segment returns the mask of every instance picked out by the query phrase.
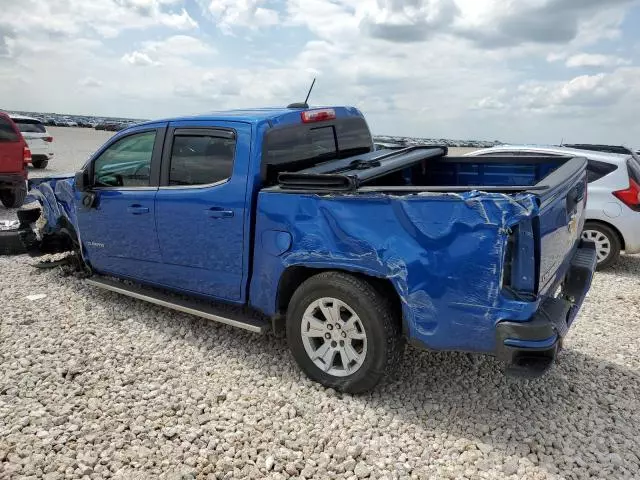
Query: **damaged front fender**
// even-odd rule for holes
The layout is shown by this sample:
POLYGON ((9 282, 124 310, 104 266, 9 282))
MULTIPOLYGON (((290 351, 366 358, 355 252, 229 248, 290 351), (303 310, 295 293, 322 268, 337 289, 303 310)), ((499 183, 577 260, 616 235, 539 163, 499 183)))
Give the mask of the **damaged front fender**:
POLYGON ((29 191, 24 204, 18 211, 18 217, 22 225, 31 227, 23 235, 22 239, 30 256, 38 256, 43 254, 56 253, 79 249, 76 205, 75 207, 74 175, 60 175, 29 180, 29 191))

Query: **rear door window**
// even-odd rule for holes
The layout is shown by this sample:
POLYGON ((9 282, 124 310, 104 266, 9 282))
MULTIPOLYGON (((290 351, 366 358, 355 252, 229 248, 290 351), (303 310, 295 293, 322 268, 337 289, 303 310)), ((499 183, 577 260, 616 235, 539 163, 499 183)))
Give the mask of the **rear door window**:
POLYGON ((15 142, 19 140, 19 137, 14 128, 11 122, 5 118, 0 116, 0 142, 15 142))
POLYGON ((169 186, 189 186, 208 185, 224 181, 230 178, 232 174, 235 152, 235 139, 215 136, 215 134, 204 133, 200 135, 180 135, 179 131, 174 137, 170 161, 169 186))
POLYGON ((23 119, 15 119, 14 121, 18 127, 21 132, 26 133, 46 133, 46 129, 44 125, 39 121, 35 120, 23 119))

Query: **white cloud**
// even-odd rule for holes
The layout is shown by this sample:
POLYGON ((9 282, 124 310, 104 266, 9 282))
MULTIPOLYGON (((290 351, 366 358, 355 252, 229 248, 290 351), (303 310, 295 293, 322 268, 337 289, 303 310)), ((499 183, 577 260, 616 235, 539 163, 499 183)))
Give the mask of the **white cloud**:
POLYGON ((131 65, 144 67, 147 66, 157 66, 162 64, 154 60, 146 53, 141 51, 134 51, 126 54, 122 57, 122 61, 131 65))
POLYGON ((594 54, 589 54, 583 53, 570 56, 566 62, 566 66, 571 68, 588 67, 610 67, 630 64, 630 61, 612 55, 594 54))
POLYGON ((197 24, 184 8, 175 12, 175 7, 184 2, 171 0, 93 0, 89 1, 69 0, 49 0, 45 1, 31 0, 22 0, 18 2, 3 3, 3 18, 0 22, 9 26, 18 34, 28 32, 48 33, 73 36, 93 30, 106 37, 114 37, 127 30, 137 30, 160 26, 181 30, 189 30, 197 28, 197 24))
POLYGON ((182 56, 187 56, 207 54, 211 54, 216 53, 215 48, 199 39, 191 36, 183 35, 175 35, 160 41, 148 41, 143 43, 143 48, 145 52, 161 55, 182 56))
POLYGON ((277 25, 280 21, 278 11, 262 6, 267 2, 264 0, 197 0, 205 13, 212 18, 220 30, 228 34, 232 33, 235 27, 241 27, 255 29, 268 26, 277 25))
POLYGON ((89 76, 81 79, 78 82, 79 85, 84 87, 95 88, 103 86, 103 82, 99 80, 89 76))

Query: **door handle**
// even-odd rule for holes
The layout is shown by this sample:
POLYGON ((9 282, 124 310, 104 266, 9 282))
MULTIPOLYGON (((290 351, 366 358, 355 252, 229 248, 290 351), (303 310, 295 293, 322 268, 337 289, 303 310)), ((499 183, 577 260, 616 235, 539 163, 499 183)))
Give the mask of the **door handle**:
POLYGON ((232 210, 228 210, 221 207, 212 207, 204 211, 206 215, 212 218, 231 218, 234 216, 234 212, 232 210))
POLYGON ((130 213, 137 215, 149 213, 149 208, 136 204, 135 204, 128 207, 127 210, 130 213))

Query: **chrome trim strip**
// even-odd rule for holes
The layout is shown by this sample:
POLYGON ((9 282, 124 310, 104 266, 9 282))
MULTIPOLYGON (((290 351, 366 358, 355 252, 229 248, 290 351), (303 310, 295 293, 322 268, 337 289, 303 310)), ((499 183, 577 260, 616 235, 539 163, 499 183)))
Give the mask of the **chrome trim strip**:
POLYGON ((88 284, 111 291, 151 303, 214 321, 235 327, 243 329, 256 333, 263 333, 265 327, 242 322, 210 313, 183 305, 133 291, 114 285, 109 282, 103 282, 99 280, 86 279, 85 282, 88 284))
POLYGON ((218 186, 225 184, 230 182, 231 177, 227 178, 227 179, 212 183, 208 184, 198 185, 183 185, 163 186, 157 187, 161 190, 172 189, 170 190, 179 189, 177 190, 186 189, 200 189, 218 186))

